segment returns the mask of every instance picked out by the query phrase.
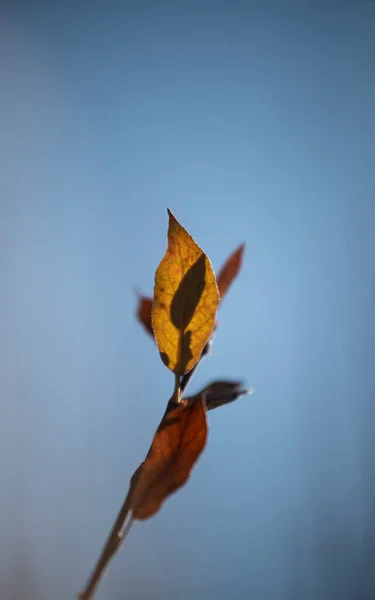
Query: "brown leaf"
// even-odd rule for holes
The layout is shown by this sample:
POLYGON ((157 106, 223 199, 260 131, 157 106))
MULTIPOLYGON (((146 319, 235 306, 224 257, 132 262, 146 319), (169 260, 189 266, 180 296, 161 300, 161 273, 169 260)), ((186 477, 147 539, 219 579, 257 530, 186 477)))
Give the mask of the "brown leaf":
POLYGON ((198 399, 203 397, 205 400, 207 410, 211 410, 232 402, 245 395, 251 394, 253 390, 247 389, 242 386, 241 382, 233 381, 218 380, 211 383, 194 396, 186 398, 182 402, 188 405, 195 403, 198 399))
POLYGON ((220 300, 222 300, 228 289, 238 274, 242 264, 243 255, 245 247, 245 244, 243 243, 231 254, 223 266, 220 270, 217 279, 217 283, 219 290, 220 296, 220 300))
POLYGON ((151 298, 140 295, 138 295, 137 317, 139 321, 143 326, 148 333, 154 338, 154 333, 152 328, 151 313, 152 313, 153 299, 151 298))
POLYGON ((204 402, 201 398, 187 406, 182 404, 167 410, 154 437, 151 447, 145 460, 138 468, 131 480, 131 497, 130 502, 133 518, 140 520, 146 519, 154 515, 159 509, 168 496, 175 492, 186 483, 194 466, 205 446, 207 437, 207 425, 204 402))

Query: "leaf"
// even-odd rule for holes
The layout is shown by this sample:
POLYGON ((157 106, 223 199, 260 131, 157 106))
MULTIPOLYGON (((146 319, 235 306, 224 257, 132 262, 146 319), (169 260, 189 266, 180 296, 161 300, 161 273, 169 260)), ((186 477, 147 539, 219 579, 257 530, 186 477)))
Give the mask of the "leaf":
POLYGON ((233 281, 237 276, 242 264, 243 255, 245 247, 245 244, 241 244, 229 257, 223 266, 220 270, 217 278, 217 282, 221 300, 222 300, 233 281))
MULTIPOLYGON (((181 394, 183 394, 187 386, 193 375, 198 364, 198 362, 193 369, 183 375, 180 380, 180 388, 181 394)), ((212 336, 206 344, 201 354, 199 361, 200 362, 204 357, 205 356, 210 353, 211 346, 212 336)), ((215 326, 214 331, 216 327, 216 323, 215 326)))
MULTIPOLYGON (((219 272, 217 279, 217 283, 220 295, 220 301, 222 300, 228 289, 241 268, 245 244, 241 244, 230 256, 219 272)), ((139 295, 137 314, 138 319, 148 333, 154 338, 154 334, 151 321, 151 315, 153 302, 152 298, 139 295)))
POLYGON ((205 446, 207 438, 207 424, 204 403, 203 399, 199 398, 188 406, 181 404, 166 411, 153 440, 151 447, 145 460, 136 471, 131 479, 130 494, 130 505, 134 519, 142 520, 153 516, 159 509, 168 496, 174 493, 187 482, 191 471, 198 459, 205 446))
POLYGON ((219 380, 211 383, 194 396, 181 400, 186 405, 190 405, 196 402, 199 398, 203 397, 205 400, 207 410, 211 410, 232 402, 238 399, 239 397, 253 393, 253 389, 247 389, 242 386, 241 382, 233 381, 219 380))
POLYGON ((152 323, 156 341, 162 360, 170 370, 179 375, 189 372, 198 361, 204 348, 212 333, 214 327, 216 312, 219 302, 219 295, 215 275, 209 259, 188 233, 179 223, 168 209, 169 218, 168 237, 168 246, 165 254, 156 271, 154 291, 154 302, 152 312, 152 323))
POLYGON ((154 333, 152 328, 151 313, 152 313, 153 299, 151 298, 140 295, 138 295, 137 317, 139 321, 143 326, 148 333, 154 338, 154 333))

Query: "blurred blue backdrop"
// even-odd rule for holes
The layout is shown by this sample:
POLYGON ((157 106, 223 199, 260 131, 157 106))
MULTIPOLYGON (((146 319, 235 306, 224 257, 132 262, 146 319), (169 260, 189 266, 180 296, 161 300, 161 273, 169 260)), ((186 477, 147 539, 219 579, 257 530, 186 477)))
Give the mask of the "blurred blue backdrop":
POLYGON ((173 378, 135 319, 135 286, 151 294, 155 269, 166 249, 167 205, 209 255, 216 269, 242 240, 247 243, 243 270, 222 306, 212 355, 202 364, 190 386, 193 392, 215 377, 243 378, 256 394, 209 414, 210 441, 188 485, 168 501, 155 519, 135 525, 98 592, 98 600, 142 599, 367 600, 375 598, 375 457, 374 364, 375 238, 375 5, 371 2, 218 3, 184 2, 2 2, 0 25, 0 207, 1 259, 0 438, 1 442, 0 575, 2 600, 67 600, 83 586, 125 495, 130 476, 144 456, 172 389, 173 378))

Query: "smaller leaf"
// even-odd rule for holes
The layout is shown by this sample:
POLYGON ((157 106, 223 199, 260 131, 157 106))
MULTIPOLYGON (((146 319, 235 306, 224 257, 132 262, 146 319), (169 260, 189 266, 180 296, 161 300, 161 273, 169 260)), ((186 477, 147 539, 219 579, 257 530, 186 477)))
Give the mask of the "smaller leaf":
POLYGON ((211 410, 232 402, 242 396, 252 394, 254 390, 243 388, 241 382, 220 380, 219 381, 215 381, 208 385, 197 394, 193 396, 185 399, 181 402, 188 406, 195 403, 197 399, 202 397, 205 399, 207 410, 211 410))
POLYGON ((228 258, 222 268, 221 268, 217 277, 217 283, 220 295, 221 301, 235 278, 238 274, 242 264, 243 255, 245 247, 245 244, 241 244, 228 258))
POLYGON ((186 483, 194 466, 205 446, 207 438, 207 425, 204 402, 198 395, 195 401, 186 406, 182 403, 167 410, 154 437, 151 447, 145 460, 138 468, 131 479, 130 494, 130 506, 133 518, 140 520, 146 519, 154 515, 159 509, 168 496, 175 492, 186 483))
POLYGON ((139 294, 138 295, 137 318, 147 332, 154 338, 154 334, 152 326, 151 314, 152 314, 153 299, 139 294))

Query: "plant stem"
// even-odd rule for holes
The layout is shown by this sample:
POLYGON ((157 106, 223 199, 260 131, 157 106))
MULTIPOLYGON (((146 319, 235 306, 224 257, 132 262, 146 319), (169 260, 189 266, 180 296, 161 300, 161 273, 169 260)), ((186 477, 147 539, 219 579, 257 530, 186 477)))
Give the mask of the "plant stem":
POLYGON ((180 383, 181 378, 179 374, 175 374, 175 380, 174 389, 171 397, 168 403, 168 405, 172 405, 170 404, 176 405, 180 402, 181 398, 181 394, 180 383))
POLYGON ((97 586, 104 574, 105 570, 113 556, 116 552, 128 533, 133 522, 132 517, 128 520, 124 529, 124 524, 130 509, 130 491, 129 491, 110 533, 100 556, 91 574, 83 591, 79 594, 78 599, 81 600, 90 600, 93 596, 97 586))
MULTIPOLYGON (((85 589, 78 595, 78 600, 91 600, 108 564, 128 533, 133 522, 132 517, 128 520, 124 529, 124 524, 131 509, 131 494, 133 487, 136 483, 136 478, 139 474, 142 463, 133 476, 131 482, 129 491, 121 508, 116 520, 108 537, 101 554, 88 580, 85 589)), ((208 353, 209 347, 209 341, 205 347, 199 360, 190 372, 185 375, 181 378, 179 375, 175 374, 175 384, 173 393, 168 405, 169 406, 172 402, 176 404, 180 402, 182 396, 191 378, 202 358, 208 353)))

